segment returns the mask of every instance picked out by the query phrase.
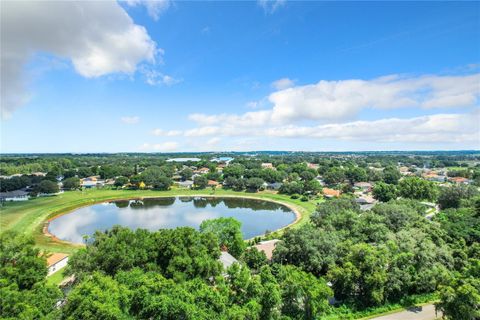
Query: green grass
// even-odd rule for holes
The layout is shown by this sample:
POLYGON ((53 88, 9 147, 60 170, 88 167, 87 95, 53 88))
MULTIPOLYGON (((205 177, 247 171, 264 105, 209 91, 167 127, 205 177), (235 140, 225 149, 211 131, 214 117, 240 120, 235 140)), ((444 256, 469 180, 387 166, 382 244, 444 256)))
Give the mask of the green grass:
POLYGON ((28 234, 33 236, 38 247, 51 252, 73 253, 81 246, 65 242, 53 240, 43 234, 43 227, 49 219, 61 214, 69 212, 78 208, 100 202, 119 199, 150 197, 193 195, 206 196, 233 196, 257 198, 276 201, 293 207, 301 214, 301 218, 293 227, 297 227, 306 223, 309 219, 310 214, 314 211, 316 204, 319 200, 304 202, 287 196, 269 192, 250 193, 219 189, 214 191, 209 189, 201 190, 193 190, 173 188, 168 191, 138 190, 129 190, 95 189, 83 191, 69 191, 57 196, 38 198, 22 202, 8 202, 0 208, 0 233, 11 230, 28 234))
POLYGON ((47 283, 50 284, 56 285, 58 286, 65 278, 65 276, 63 274, 65 267, 56 272, 52 275, 47 277, 47 283))

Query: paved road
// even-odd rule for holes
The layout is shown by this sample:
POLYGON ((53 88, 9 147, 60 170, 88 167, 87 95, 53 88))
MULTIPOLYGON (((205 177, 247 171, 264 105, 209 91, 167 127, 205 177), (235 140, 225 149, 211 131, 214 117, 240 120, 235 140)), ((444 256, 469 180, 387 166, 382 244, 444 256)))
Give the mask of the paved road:
POLYGON ((434 305, 426 305, 424 306, 417 307, 396 313, 375 318, 372 319, 377 320, 432 320, 441 318, 441 314, 438 314, 438 318, 436 317, 434 305))

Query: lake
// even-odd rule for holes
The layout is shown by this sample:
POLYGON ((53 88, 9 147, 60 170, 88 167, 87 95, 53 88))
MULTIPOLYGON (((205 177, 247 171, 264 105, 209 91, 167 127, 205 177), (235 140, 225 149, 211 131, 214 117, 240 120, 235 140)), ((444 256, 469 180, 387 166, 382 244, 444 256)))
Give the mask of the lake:
POLYGON ((117 224, 134 229, 141 228, 153 231, 164 228, 173 228, 183 226, 188 226, 198 229, 202 221, 222 217, 233 217, 241 222, 244 239, 247 239, 264 234, 267 230, 273 231, 289 225, 295 220, 295 213, 286 206, 276 203, 262 200, 242 198, 214 197, 168 197, 164 198, 152 198, 141 200, 125 200, 108 202, 81 208, 52 220, 49 225, 48 230, 59 239, 76 243, 84 243, 83 235, 92 235, 97 230, 106 230, 117 224))

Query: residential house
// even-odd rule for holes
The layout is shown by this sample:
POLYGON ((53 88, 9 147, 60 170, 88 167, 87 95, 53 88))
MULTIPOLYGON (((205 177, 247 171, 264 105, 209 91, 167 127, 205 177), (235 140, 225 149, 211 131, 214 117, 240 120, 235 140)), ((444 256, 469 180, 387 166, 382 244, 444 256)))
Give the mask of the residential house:
POLYGON ((309 163, 307 163, 307 167, 310 169, 318 170, 319 166, 319 164, 309 163))
POLYGON ((213 180, 208 180, 208 186, 211 187, 215 187, 219 186, 219 183, 217 181, 213 180))
POLYGON ((236 263, 238 263, 238 260, 226 251, 221 251, 221 254, 218 260, 222 263, 223 267, 225 270, 233 264, 236 263))
POLYGON ((273 255, 273 252, 277 244, 280 240, 276 239, 271 240, 263 241, 262 241, 252 247, 256 248, 259 252, 260 251, 264 252, 268 260, 271 260, 273 255))
POLYGON ((68 261, 68 255, 61 253, 53 253, 52 255, 47 258, 48 276, 49 276, 53 274, 59 270, 67 265, 68 261))
POLYGON ((264 189, 271 190, 279 190, 280 188, 280 187, 284 184, 280 182, 268 183, 266 182, 262 185, 266 188, 264 189))
POLYGON ((451 177, 450 179, 449 177, 449 181, 453 183, 460 184, 469 184, 471 181, 469 179, 462 177, 451 177))
POLYGON ((196 169, 196 173, 201 174, 208 174, 210 170, 208 169, 210 168, 203 167, 201 168, 197 170, 196 169))
POLYGON ((332 189, 328 188, 324 188, 323 187, 322 192, 324 196, 324 197, 328 198, 339 197, 341 195, 341 191, 339 190, 332 189))
POLYGON ((194 183, 192 180, 188 180, 184 181, 180 181, 178 182, 178 186, 182 188, 188 188, 188 189, 193 187, 194 183))
POLYGON ((0 195, 0 201, 25 201, 29 199, 29 193, 23 190, 14 190, 16 191, 5 192, 1 192, 0 195))
POLYGON ((262 169, 274 169, 274 167, 272 163, 262 163, 261 165, 262 169))
POLYGON ((106 181, 98 179, 101 177, 97 176, 93 176, 82 179, 80 179, 80 186, 84 188, 88 188, 103 187, 105 184, 105 182, 106 181))
POLYGON ((372 184, 368 182, 357 182, 355 183, 354 184, 354 188, 355 188, 365 193, 371 192, 372 188, 372 184))

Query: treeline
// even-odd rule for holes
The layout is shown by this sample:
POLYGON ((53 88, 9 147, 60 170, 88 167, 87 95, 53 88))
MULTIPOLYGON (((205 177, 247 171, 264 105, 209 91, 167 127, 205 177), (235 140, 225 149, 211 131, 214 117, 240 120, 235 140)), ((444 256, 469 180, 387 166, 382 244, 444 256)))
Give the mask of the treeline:
POLYGON ((66 274, 75 274, 76 281, 70 293, 64 297, 57 289, 45 283, 45 256, 33 247, 33 241, 19 235, 3 234, 0 239, 0 289, 1 303, 0 316, 7 319, 30 318, 83 319, 304 319, 349 319, 363 311, 395 303, 413 303, 412 297, 436 295, 440 298, 437 306, 448 319, 467 320, 479 318, 480 289, 480 197, 475 193, 441 212, 430 221, 424 218, 425 206, 414 200, 395 200, 375 206, 372 210, 361 212, 355 202, 346 198, 335 199, 319 204, 309 223, 285 232, 275 250, 272 261, 268 261, 264 253, 248 247, 242 239, 239 222, 229 217, 204 221, 198 231, 187 227, 153 232, 116 227, 104 232, 96 232, 85 248, 77 251, 70 259, 66 274), (240 261, 224 270, 219 260, 221 249, 227 250, 240 261))

